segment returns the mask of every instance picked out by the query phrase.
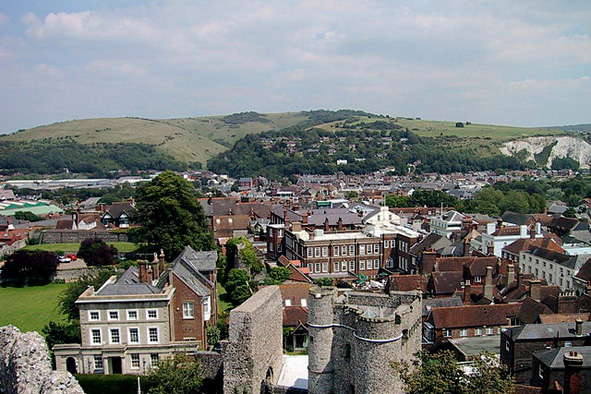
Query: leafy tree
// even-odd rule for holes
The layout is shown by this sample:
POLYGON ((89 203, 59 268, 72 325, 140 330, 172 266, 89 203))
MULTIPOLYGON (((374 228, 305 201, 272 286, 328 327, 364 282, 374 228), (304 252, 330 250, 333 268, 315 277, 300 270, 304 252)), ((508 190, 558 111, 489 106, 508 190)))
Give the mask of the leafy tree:
POLYGON ((251 280, 250 276, 245 270, 233 268, 229 271, 226 285, 226 289, 234 306, 238 306, 249 298, 255 291, 255 287, 251 280))
POLYGON ((18 211, 20 212, 15 212, 14 217, 19 220, 24 220, 32 222, 40 221, 43 220, 42 218, 32 212, 28 211, 18 211))
POLYGON ((291 272, 289 268, 285 267, 272 267, 269 271, 269 275, 272 280, 276 283, 274 284, 280 284, 284 282, 288 279, 291 274, 291 272))
POLYGON ((0 279, 3 285, 14 285, 18 286, 29 285, 43 285, 49 283, 55 275, 59 264, 59 259, 55 253, 42 251, 40 252, 30 252, 21 250, 15 252, 7 258, 0 275, 0 279))
POLYGON ((334 279, 331 277, 325 277, 323 278, 318 278, 313 280, 314 283, 319 286, 333 286, 334 282, 334 279))
POLYGON ((118 250, 112 245, 108 245, 102 240, 98 238, 89 238, 82 241, 78 251, 77 256, 83 259, 87 265, 101 267, 114 264, 115 258, 118 254, 118 250))
POLYGON ((221 338, 221 334, 220 329, 217 325, 208 325, 206 329, 207 333, 207 341, 208 345, 213 346, 219 342, 221 338))
POLYGON ((146 376, 150 387, 148 394, 189 394, 200 393, 203 384, 203 380, 201 376, 201 367, 191 355, 185 354, 175 354, 172 356, 164 359, 158 362, 157 366, 146 376))
POLYGON ((493 356, 484 353, 475 357, 472 374, 467 374, 458 366, 452 352, 444 351, 432 354, 425 352, 418 353, 417 358, 412 364, 401 362, 393 363, 394 370, 400 377, 404 385, 406 394, 470 394, 474 393, 491 394, 514 394, 514 389, 510 374, 505 366, 496 367, 493 356))
POLYGON ((573 207, 569 207, 564 211, 563 216, 567 217, 571 217, 572 218, 576 217, 576 212, 574 208, 573 207))
POLYGON ((138 235, 155 251, 162 248, 168 258, 174 258, 188 245, 197 250, 211 250, 213 246, 212 236, 205 216, 202 207, 196 199, 195 191, 191 184, 173 171, 164 171, 151 181, 136 190, 136 206, 137 216, 141 226, 138 235))
POLYGON ((61 294, 58 299, 57 307, 60 312, 66 315, 69 321, 79 321, 79 311, 75 303, 79 296, 90 286, 93 286, 96 290, 110 277, 114 274, 114 271, 106 269, 108 270, 101 270, 90 275, 86 275, 74 282, 69 283, 66 289, 61 294))
POLYGON ((51 321, 42 328, 42 333, 45 337, 48 347, 51 350, 55 344, 77 343, 81 343, 80 326, 78 322, 70 323, 59 323, 51 321))
POLYGON ((249 240, 244 235, 230 239, 226 244, 226 258, 227 262, 226 266, 226 270, 231 270, 238 255, 239 261, 250 268, 253 273, 260 273, 263 269, 263 265, 259 258, 257 257, 255 248, 249 240), (239 249, 238 245, 243 245, 243 247, 239 249))
POLYGON ((394 194, 391 194, 386 197, 386 203, 388 207, 392 208, 403 207, 407 207, 411 206, 410 203, 410 198, 405 196, 398 196, 394 194))

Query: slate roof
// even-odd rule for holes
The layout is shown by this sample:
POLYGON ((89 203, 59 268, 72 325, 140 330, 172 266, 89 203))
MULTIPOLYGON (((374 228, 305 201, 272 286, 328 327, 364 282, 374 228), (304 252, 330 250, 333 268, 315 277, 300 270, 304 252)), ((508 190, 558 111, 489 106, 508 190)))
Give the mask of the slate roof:
POLYGON ((422 316, 424 317, 428 316, 429 312, 434 308, 444 307, 463 306, 462 298, 454 296, 453 297, 433 298, 424 298, 422 301, 422 316))
POLYGON ((503 222, 510 223, 514 224, 518 226, 523 225, 527 225, 527 226, 531 225, 535 223, 535 219, 532 215, 524 214, 511 211, 506 211, 502 216, 503 222))
POLYGON ((533 324, 538 322, 540 315, 545 314, 553 314, 552 310, 547 306, 528 297, 524 300, 518 313, 517 317, 521 323, 526 324, 533 324))
POLYGON ((561 347, 533 353, 532 356, 538 359, 543 364, 552 369, 564 369, 564 355, 568 352, 575 351, 583 356, 583 368, 591 368, 591 346, 578 346, 576 347, 561 347))
POLYGON ((452 294, 456 289, 460 288, 461 284, 463 280, 463 272, 451 271, 449 272, 432 272, 430 280, 432 284, 432 288, 435 294, 441 295, 442 294, 452 294))
POLYGON ((472 327, 493 326, 506 325, 508 317, 516 316, 521 304, 517 303, 515 304, 472 305, 450 307, 434 308, 431 311, 430 320, 436 328, 459 328, 472 327))
MULTIPOLYGON (((563 339, 576 337, 574 322, 569 322, 567 323, 539 324, 527 324, 519 327, 511 328, 506 331, 508 336, 515 341, 524 340, 540 340, 557 338, 557 336, 563 339)), ((591 333, 591 322, 583 322, 583 336, 589 336, 591 333)))
POLYGON ((105 208, 105 213, 109 213, 110 216, 116 219, 120 217, 122 213, 126 213, 130 217, 133 210, 133 205, 129 202, 116 202, 105 208))
POLYGON ((424 250, 432 248, 437 251, 443 249, 444 247, 452 245, 451 241, 445 237, 434 233, 430 233, 421 241, 412 246, 410 250, 409 249, 410 254, 417 256, 423 253, 424 250))
POLYGON ((106 285, 98 290, 95 294, 103 296, 107 295, 111 296, 116 295, 131 295, 154 294, 158 294, 162 292, 161 288, 154 286, 149 283, 140 283, 138 268, 134 266, 130 266, 115 283, 106 285))
POLYGON ((212 271, 216 269, 217 255, 217 251, 195 251, 191 246, 186 246, 185 248, 170 265, 173 266, 180 260, 183 260, 187 263, 191 265, 195 270, 202 271, 212 271))

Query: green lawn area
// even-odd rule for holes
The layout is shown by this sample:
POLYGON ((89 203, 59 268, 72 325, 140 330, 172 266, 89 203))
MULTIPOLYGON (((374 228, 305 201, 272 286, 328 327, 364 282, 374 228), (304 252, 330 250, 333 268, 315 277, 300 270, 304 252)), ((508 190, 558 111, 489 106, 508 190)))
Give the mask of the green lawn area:
MULTIPOLYGON (((80 244, 78 243, 62 243, 60 244, 49 244, 27 245, 23 250, 40 251, 49 251, 54 252, 59 251, 71 253, 75 253, 79 250, 80 244)), ((114 242, 109 244, 115 246, 119 252, 125 253, 132 252, 138 249, 138 245, 131 242, 114 242)))
POLYGON ((218 312, 229 311, 233 307, 231 303, 227 301, 227 293, 226 291, 218 281, 216 285, 217 290, 218 300, 218 312))
POLYGON ((68 286, 64 284, 56 284, 52 283, 44 286, 19 287, 0 287, 0 326, 4 326, 8 324, 12 324, 18 327, 22 331, 40 331, 50 321, 65 321, 65 316, 59 313, 56 308, 58 296, 68 286))

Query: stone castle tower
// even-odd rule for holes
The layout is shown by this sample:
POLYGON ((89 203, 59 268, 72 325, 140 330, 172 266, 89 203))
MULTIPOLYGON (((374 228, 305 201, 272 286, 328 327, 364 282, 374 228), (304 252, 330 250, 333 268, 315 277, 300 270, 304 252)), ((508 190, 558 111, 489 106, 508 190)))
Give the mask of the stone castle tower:
POLYGON ((309 324, 309 378, 308 385, 310 394, 398 393, 403 394, 402 385, 391 365, 391 361, 411 361, 414 354, 421 350, 421 297, 419 292, 395 292, 390 295, 337 290, 336 288, 322 288, 314 287, 310 292, 308 326, 309 324))

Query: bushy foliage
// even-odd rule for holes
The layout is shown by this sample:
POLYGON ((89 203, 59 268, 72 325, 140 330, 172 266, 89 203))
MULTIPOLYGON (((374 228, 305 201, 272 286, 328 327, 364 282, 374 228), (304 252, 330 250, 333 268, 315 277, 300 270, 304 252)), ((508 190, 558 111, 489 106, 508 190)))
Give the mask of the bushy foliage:
POLYGON ((43 220, 43 219, 32 212, 28 211, 18 211, 20 212, 15 212, 14 217, 19 220, 24 220, 32 222, 34 222, 43 220))
POLYGON ((92 286, 97 289, 110 277, 116 273, 114 271, 107 269, 103 269, 89 275, 86 275, 74 282, 69 283, 66 289, 62 293, 59 298, 57 307, 61 313, 65 314, 69 321, 79 321, 79 312, 78 308, 75 304, 75 302, 82 293, 90 286, 92 286))
POLYGON ((57 344, 77 343, 81 343, 80 326, 78 322, 68 323, 59 323, 51 321, 42 328, 42 333, 45 337, 46 342, 50 350, 57 344))
POLYGON ((44 285, 50 282, 55 275, 59 264, 59 259, 55 253, 42 251, 38 252, 32 252, 19 250, 8 256, 0 274, 0 279, 3 286, 8 285, 22 286, 27 285, 44 285))
POLYGON ((322 278, 318 278, 313 280, 314 284, 318 285, 319 286, 333 286, 334 284, 334 279, 331 277, 326 277, 322 278))
POLYGON ((229 271, 226 283, 226 290, 230 297, 231 302, 234 306, 238 306, 249 298, 255 292, 256 288, 255 284, 252 283, 250 275, 245 270, 233 268, 229 271))
POLYGON ((158 362, 158 365, 147 376, 148 385, 150 385, 149 394, 189 394, 200 393, 202 388, 203 380, 201 376, 201 368, 192 355, 186 354, 175 354, 158 362))
POLYGON ((141 227, 137 232, 138 238, 145 242, 155 251, 163 249, 168 258, 174 258, 188 245, 197 250, 211 250, 213 246, 213 239, 202 207, 196 198, 195 190, 191 184, 173 171, 164 171, 148 183, 137 188, 136 193, 136 203, 135 208, 141 227))
POLYGON ((505 366, 497 366, 494 357, 485 353, 476 356, 471 374, 466 374, 457 363, 452 353, 447 351, 432 354, 425 352, 420 352, 417 358, 412 364, 406 363, 393 363, 394 370, 400 377, 404 385, 406 394, 471 394, 475 393, 486 394, 511 394, 515 392, 510 374, 505 366))
POLYGON ((288 279, 291 274, 291 272, 289 268, 285 267, 271 267, 268 274, 273 281, 273 284, 280 284, 284 282, 288 279))
POLYGON ((81 258, 90 266, 102 267, 115 264, 115 258, 118 254, 118 250, 113 245, 109 245, 99 238, 89 238, 82 241, 78 251, 77 256, 81 258))

